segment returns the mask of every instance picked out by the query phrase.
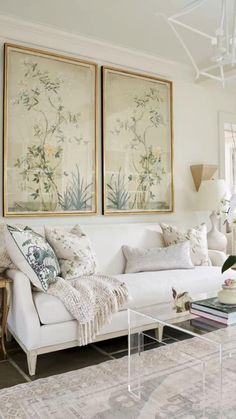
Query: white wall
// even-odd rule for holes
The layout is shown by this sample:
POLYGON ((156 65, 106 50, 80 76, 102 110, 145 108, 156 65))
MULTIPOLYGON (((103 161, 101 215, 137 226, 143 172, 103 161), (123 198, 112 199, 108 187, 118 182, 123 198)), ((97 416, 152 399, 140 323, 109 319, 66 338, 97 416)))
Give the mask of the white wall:
MULTIPOLYGON (((2 97, 2 90, 3 46, 4 42, 12 42, 22 44, 27 44, 71 54, 79 57, 92 59, 100 64, 109 64, 131 68, 163 76, 173 81, 174 148, 174 178, 175 200, 175 214, 129 216, 119 217, 115 216, 79 217, 50 217, 38 218, 34 217, 26 219, 21 218, 21 222, 28 222, 32 224, 46 223, 61 224, 72 224, 76 222, 85 223, 137 222, 142 221, 149 222, 164 220, 190 225, 198 221, 198 216, 194 211, 194 203, 197 198, 189 166, 193 164, 218 164, 219 155, 218 138, 218 111, 236 112, 236 99, 235 94, 225 90, 218 85, 209 86, 205 83, 196 84, 191 81, 192 75, 185 66, 134 51, 66 33, 50 28, 0 16, 0 46, 1 50, 0 67, 0 79, 1 89, 0 93, 2 97)), ((99 138, 99 174, 101 171, 101 138, 99 138)), ((101 178, 99 184, 99 206, 101 209, 101 178)), ((20 221, 12 218, 7 220, 11 222, 20 221)), ((2 102, 1 100, 0 111, 2 116, 2 102)), ((2 178, 0 178, 0 185, 2 185, 2 178)))

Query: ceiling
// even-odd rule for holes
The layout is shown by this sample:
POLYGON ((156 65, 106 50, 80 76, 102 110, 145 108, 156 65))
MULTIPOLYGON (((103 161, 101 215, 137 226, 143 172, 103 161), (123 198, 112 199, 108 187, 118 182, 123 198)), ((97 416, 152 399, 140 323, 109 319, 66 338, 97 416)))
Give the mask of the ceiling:
MULTIPOLYGON (((194 0, 0 0, 0 14, 23 19, 23 20, 54 27, 61 30, 105 41, 114 44, 165 58, 169 60, 188 64, 189 60, 185 52, 166 21, 162 14, 168 16, 178 11, 184 6, 192 2, 194 0)), ((183 18, 184 21, 213 34, 219 19, 221 0, 209 0, 190 16, 183 18)), ((205 63, 211 51, 211 47, 205 39, 182 28, 180 32, 185 35, 189 46, 193 52, 198 63, 205 63)))

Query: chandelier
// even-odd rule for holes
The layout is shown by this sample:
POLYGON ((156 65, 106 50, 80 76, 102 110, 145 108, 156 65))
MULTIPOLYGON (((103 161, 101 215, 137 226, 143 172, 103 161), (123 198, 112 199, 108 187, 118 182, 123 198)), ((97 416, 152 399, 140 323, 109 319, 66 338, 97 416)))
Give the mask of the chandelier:
POLYGON ((236 0, 233 0, 233 11, 230 12, 230 8, 231 0, 221 0, 220 20, 213 34, 207 33, 197 28, 187 24, 180 20, 181 18, 191 13, 208 1, 209 0, 195 0, 172 16, 167 17, 167 21, 176 36, 187 54, 195 70, 196 76, 196 80, 202 76, 219 81, 224 87, 226 81, 236 78, 236 73, 232 73, 236 68, 236 0), (177 29, 179 26, 202 37, 209 43, 212 53, 209 57, 209 62, 207 66, 200 67, 197 63, 190 49, 177 29))

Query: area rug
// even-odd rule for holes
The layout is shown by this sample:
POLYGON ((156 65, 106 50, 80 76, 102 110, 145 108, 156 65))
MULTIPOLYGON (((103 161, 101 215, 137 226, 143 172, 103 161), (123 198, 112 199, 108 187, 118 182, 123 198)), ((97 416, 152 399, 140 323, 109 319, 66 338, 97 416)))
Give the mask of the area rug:
POLYGON ((145 351, 141 356, 133 355, 131 366, 131 388, 135 387, 140 379, 140 393, 136 396, 127 391, 128 357, 109 361, 93 366, 67 373, 8 388, 0 391, 0 419, 52 419, 165 419, 175 418, 182 419, 219 418, 236 419, 236 360, 232 351, 224 367, 224 380, 223 402, 221 406, 217 374, 218 370, 217 353, 213 354, 208 351, 204 342, 189 340, 145 351))

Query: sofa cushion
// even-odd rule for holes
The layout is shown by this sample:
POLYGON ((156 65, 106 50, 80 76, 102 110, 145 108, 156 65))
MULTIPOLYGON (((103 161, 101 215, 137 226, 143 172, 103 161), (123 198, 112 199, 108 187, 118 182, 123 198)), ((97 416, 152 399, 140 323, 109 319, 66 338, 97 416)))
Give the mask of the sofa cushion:
POLYGON ((62 277, 67 280, 73 279, 83 275, 93 275, 97 270, 97 262, 95 252, 94 252, 89 239, 85 233, 84 233, 79 225, 75 225, 69 232, 62 229, 45 227, 45 235, 47 240, 54 250, 59 261, 62 277))
MULTIPOLYGON (((128 286, 129 298, 127 304, 123 309, 128 308, 140 308, 173 300, 172 299, 172 286, 179 292, 188 291, 192 297, 205 298, 204 293, 208 292, 213 293, 219 290, 223 281, 230 273, 221 276, 220 267, 206 267, 202 266, 191 270, 175 270, 169 271, 147 272, 118 275, 115 276, 128 286)), ((40 320, 42 324, 50 324, 69 321, 72 317, 63 304, 58 298, 41 292, 37 292, 32 295, 40 320)))
POLYGON ((194 267, 191 260, 190 253, 190 246, 189 241, 184 241, 186 242, 176 244, 172 246, 161 248, 156 247, 148 249, 144 248, 134 248, 130 246, 122 246, 123 253, 126 259, 126 265, 125 272, 128 273, 151 271, 167 270, 174 269, 190 269, 194 267))
POLYGON ((190 249, 191 257, 192 261, 195 266, 207 266, 211 265, 211 261, 210 261, 208 253, 207 230, 206 224, 204 223, 199 226, 190 229, 185 232, 182 231, 175 226, 169 225, 161 222, 161 227, 163 232, 164 242, 168 246, 184 241, 189 240, 190 244, 190 249))
POLYGON ((33 298, 40 320, 41 324, 50 324, 55 323, 66 322, 73 319, 72 315, 68 311, 65 307, 61 300, 49 294, 46 294, 42 292, 33 292, 33 298))
POLYGON ((83 230, 89 237, 96 254, 100 272, 111 275, 115 275, 124 273, 125 265, 125 259, 122 250, 122 246, 124 244, 135 247, 142 247, 147 248, 164 246, 163 235, 160 226, 156 224, 144 223, 122 224, 118 223, 114 224, 106 224, 105 223, 98 225, 83 225, 83 230))
POLYGON ((44 237, 37 233, 27 226, 22 228, 14 226, 6 225, 4 233, 5 235, 5 241, 7 250, 11 259, 18 269, 22 271, 30 280, 34 286, 44 291, 47 291, 49 284, 55 282, 60 272, 60 267, 56 255, 51 247, 44 237))

